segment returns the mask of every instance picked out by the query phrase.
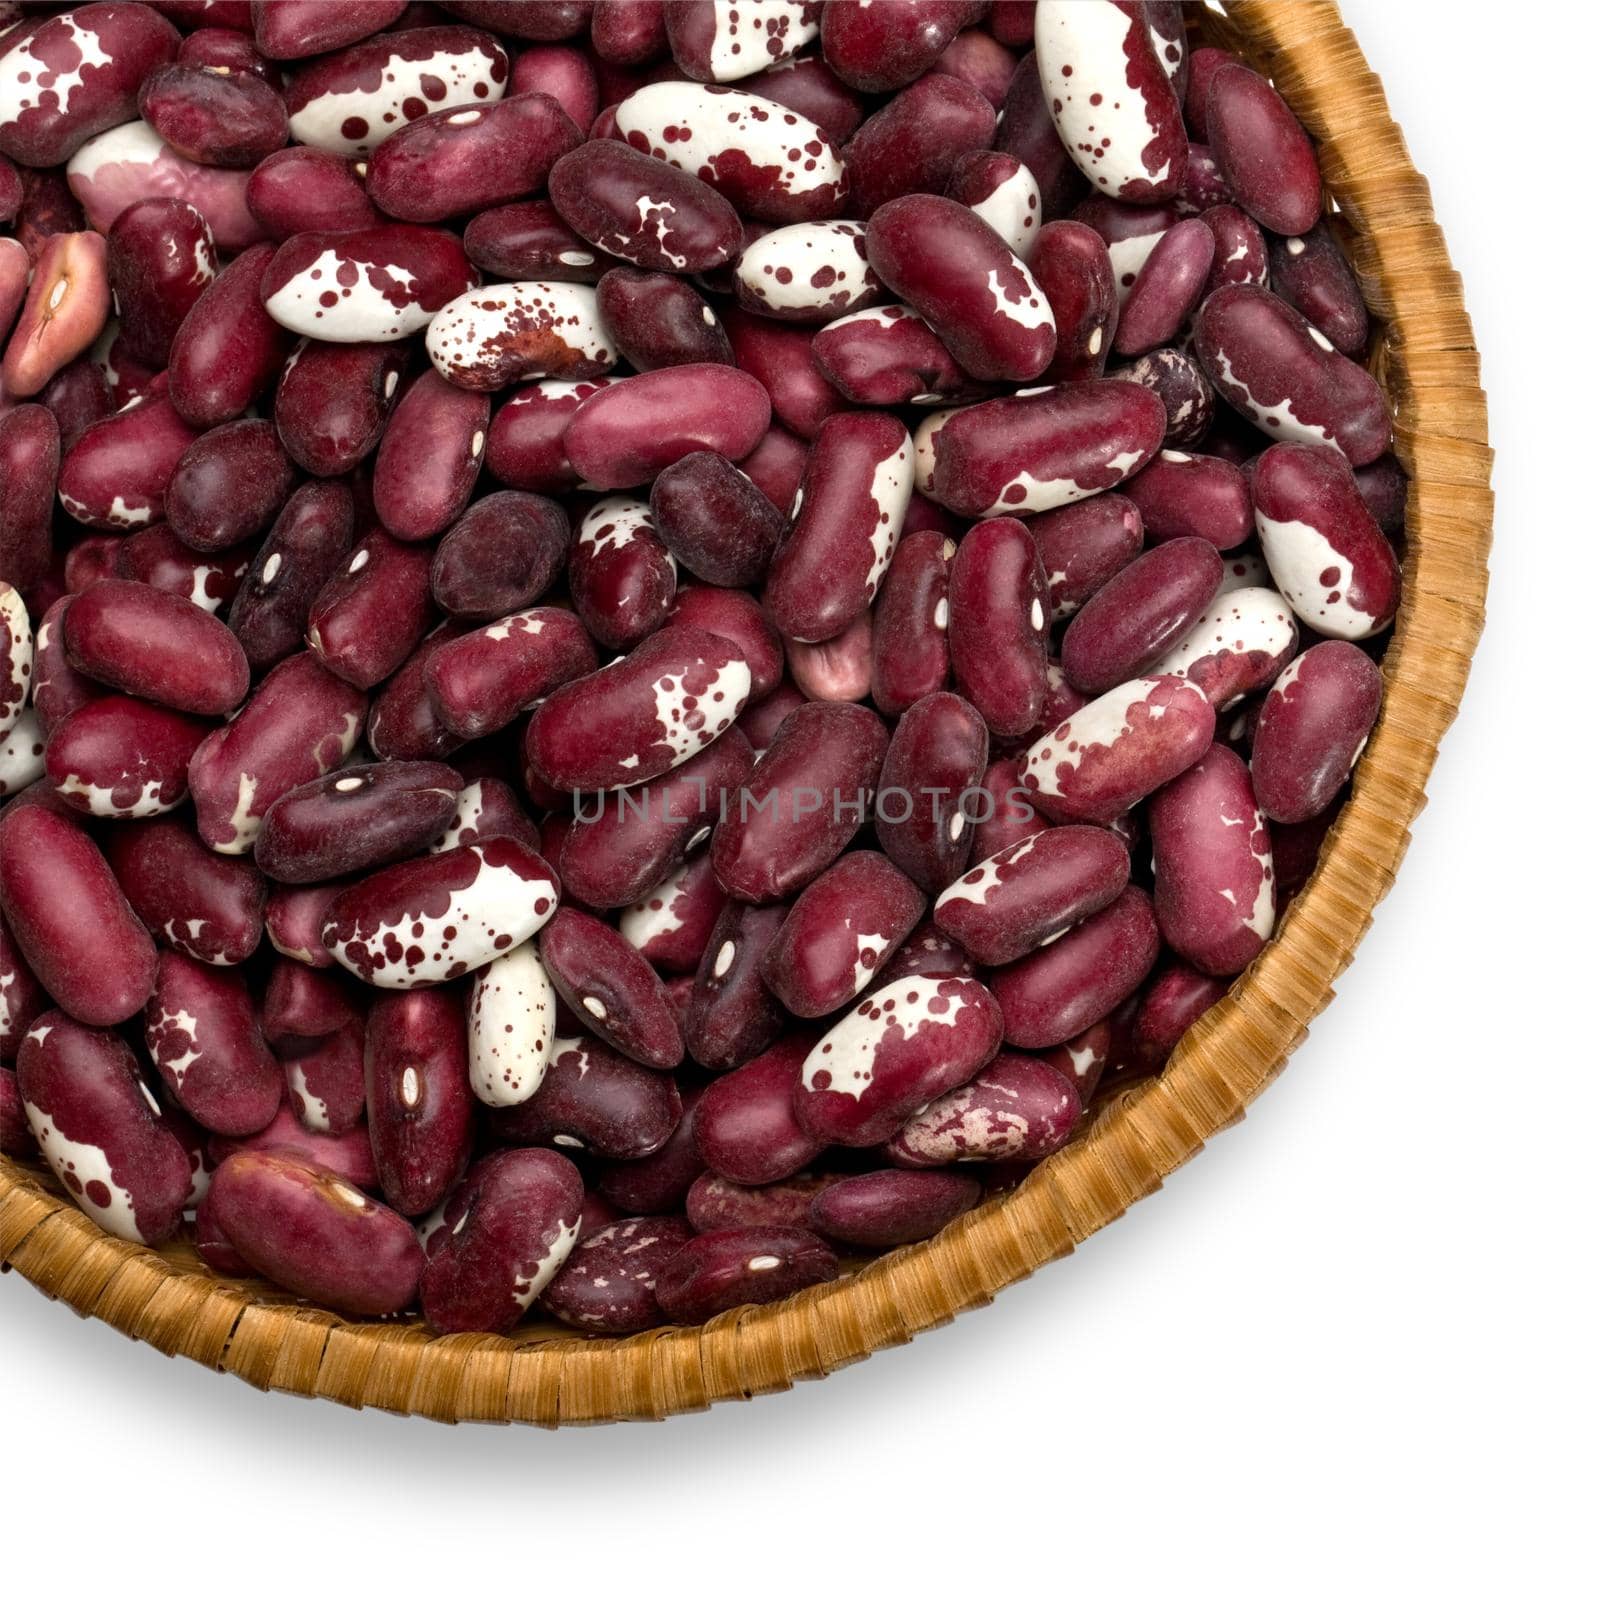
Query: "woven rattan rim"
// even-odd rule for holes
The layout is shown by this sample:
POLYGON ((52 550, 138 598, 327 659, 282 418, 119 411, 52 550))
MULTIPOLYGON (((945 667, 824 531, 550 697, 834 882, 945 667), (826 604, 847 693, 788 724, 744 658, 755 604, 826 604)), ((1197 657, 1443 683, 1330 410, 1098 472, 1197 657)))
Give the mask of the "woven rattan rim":
POLYGON ((1424 180, 1413 167, 1377 80, 1331 0, 1238 0, 1197 20, 1206 40, 1237 48, 1271 76, 1314 136, 1370 308, 1387 327, 1375 360, 1397 410, 1397 451, 1411 474, 1403 607, 1385 660, 1386 704, 1319 867, 1265 953, 1184 1039, 1164 1073, 1107 1106, 1087 1135, 1042 1165, 1017 1189, 955 1223, 935 1240, 885 1256, 849 1277, 778 1304, 729 1312, 701 1328, 660 1330, 617 1341, 552 1335, 435 1337, 421 1324, 358 1324, 208 1275, 185 1246, 157 1253, 105 1236, 32 1169, 0 1158, 0 1258, 47 1294, 157 1347, 267 1387, 438 1419, 570 1423, 659 1417, 814 1379, 980 1305, 1116 1218, 1233 1121, 1276 1074, 1325 1004, 1401 862, 1441 737, 1456 714, 1483 619, 1492 512, 1485 407, 1470 324, 1424 180))

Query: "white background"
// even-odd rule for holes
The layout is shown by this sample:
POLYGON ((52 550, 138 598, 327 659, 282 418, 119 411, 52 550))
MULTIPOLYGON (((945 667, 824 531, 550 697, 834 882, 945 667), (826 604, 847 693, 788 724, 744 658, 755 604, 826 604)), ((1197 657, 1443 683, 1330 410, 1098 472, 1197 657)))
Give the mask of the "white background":
POLYGON ((438 1593, 497 1580, 519 1592, 705 1593, 774 1587, 1143 1593, 1596 1593, 1593 1133, 1597 1108, 1594 827, 1596 506, 1596 25, 1591 7, 1348 0, 1344 10, 1390 94, 1466 282, 1490 395, 1499 510, 1490 617, 1463 715, 1447 740, 1405 868, 1330 1010, 1247 1121, 1084 1250, 947 1328, 793 1393, 656 1425, 572 1431, 453 1429, 270 1395, 156 1354, 45 1300, 14 1275, 0 1283, 0 1411, 7 1464, 0 1505, 10 1575, 45 1551, 57 1583, 117 1560, 177 1591, 438 1593))

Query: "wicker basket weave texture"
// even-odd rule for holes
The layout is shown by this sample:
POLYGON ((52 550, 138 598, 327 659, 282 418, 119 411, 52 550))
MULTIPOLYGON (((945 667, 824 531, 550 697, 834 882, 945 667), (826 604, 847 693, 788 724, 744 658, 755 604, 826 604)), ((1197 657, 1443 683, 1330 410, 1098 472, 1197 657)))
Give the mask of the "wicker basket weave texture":
POLYGON ((265 1285, 213 1279, 185 1244, 153 1252, 101 1234, 38 1169, 0 1158, 0 1260, 52 1296, 162 1350, 268 1387, 443 1420, 529 1421, 543 1425, 659 1417, 816 1378, 981 1304, 1118 1217, 1234 1120, 1275 1075, 1324 1005, 1398 871, 1442 735, 1457 712, 1483 619, 1492 516, 1486 412, 1472 330, 1423 177, 1415 171, 1378 83, 1331 0, 1233 0, 1222 13, 1191 6, 1197 39, 1234 48, 1271 76, 1316 140, 1341 232, 1380 331, 1373 362, 1396 407, 1396 450, 1411 475, 1403 604, 1384 664, 1385 706, 1316 873, 1257 962, 1185 1036, 1164 1073, 1107 1104, 1086 1135, 1043 1164, 1018 1188, 959 1220, 934 1240, 881 1258, 848 1277, 774 1305, 730 1311, 705 1326, 594 1340, 535 1326, 515 1336, 435 1336, 418 1323, 364 1324, 290 1302, 265 1285))

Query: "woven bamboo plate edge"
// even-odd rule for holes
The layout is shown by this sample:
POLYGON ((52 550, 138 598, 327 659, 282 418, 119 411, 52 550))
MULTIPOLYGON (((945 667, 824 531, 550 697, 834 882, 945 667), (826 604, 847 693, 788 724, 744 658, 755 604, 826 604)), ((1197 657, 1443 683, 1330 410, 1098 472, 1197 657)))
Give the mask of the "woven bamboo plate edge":
POLYGON ((1101 1113, 1087 1135, 1039 1167, 1019 1188, 960 1220, 933 1241, 885 1256, 850 1277, 775 1305, 731 1311, 701 1328, 660 1330, 623 1340, 434 1337, 417 1324, 355 1324, 215 1279, 176 1252, 156 1253, 106 1236, 28 1168, 0 1157, 0 1261, 50 1295, 159 1349, 268 1387, 437 1419, 562 1424, 657 1418, 819 1377, 980 1305, 1119 1216, 1241 1114, 1279 1070, 1327 1001, 1399 868, 1441 738, 1457 711, 1483 621, 1493 506, 1485 403, 1470 323, 1429 198, 1373 74, 1331 0, 1236 0, 1198 22, 1205 39, 1238 48, 1271 75, 1313 135, 1368 304, 1386 328, 1374 361, 1397 409, 1396 449, 1411 475, 1404 602, 1385 661, 1386 703, 1319 866, 1266 951, 1226 997, 1190 1030, 1160 1078, 1135 1087, 1101 1113))

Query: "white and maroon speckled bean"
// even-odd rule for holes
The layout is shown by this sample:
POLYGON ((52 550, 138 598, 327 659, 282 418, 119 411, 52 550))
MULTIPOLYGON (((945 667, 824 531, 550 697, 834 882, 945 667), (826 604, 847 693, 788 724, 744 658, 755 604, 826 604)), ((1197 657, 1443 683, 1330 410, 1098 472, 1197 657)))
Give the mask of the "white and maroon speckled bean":
POLYGON ((1027 526, 1038 544, 1045 571, 1052 621, 1070 618, 1102 586, 1139 555, 1143 542, 1143 523, 1137 507, 1122 493, 1106 493, 1029 518, 1027 526))
POLYGON ((884 1148, 890 1159, 906 1168, 933 1168, 957 1163, 1040 1160, 1065 1144, 1082 1120, 1083 1103, 1074 1080, 1041 1058, 1003 1051, 969 1083, 941 1097, 911 1119, 884 1148))
POLYGON ((1036 9, 1035 41, 1038 73, 1062 142, 1081 171, 1099 190, 1116 199, 1135 202, 1159 201, 1176 194, 1181 184, 1188 142, 1179 99, 1171 84, 1149 28, 1143 4, 1124 0, 1077 0, 1072 5, 1046 4, 1036 9))
POLYGON ((493 960, 474 975, 467 1015, 467 1040, 470 1085, 477 1100, 491 1106, 514 1105, 529 1099, 543 1081, 555 1039, 556 996, 534 942, 527 941, 493 960))
POLYGON ((126 819, 147 818, 176 808, 188 795, 187 763, 208 731, 205 723, 161 706, 120 694, 98 696, 54 724, 45 751, 46 775, 55 793, 71 808, 94 817, 126 819))
POLYGON ((744 79, 789 58, 818 36, 824 7, 816 0, 678 0, 664 9, 666 33, 675 64, 688 77, 699 82, 723 83, 744 79))
POLYGON ((580 522, 568 559, 568 588, 574 609, 592 638, 605 650, 626 651, 663 625, 676 591, 676 561, 655 533, 650 507, 644 500, 622 494, 597 500, 580 522))
POLYGON ((728 897, 717 882, 707 852, 693 857, 625 910, 619 920, 619 931, 660 973, 693 976, 728 897))
POLYGON ((866 230, 861 222, 837 220, 819 223, 798 223, 768 232, 747 245, 735 266, 733 283, 738 302, 748 310, 781 320, 824 324, 883 298, 883 290, 866 260, 866 230))
POLYGON ((428 327, 426 346, 437 372, 456 386, 478 391, 500 389, 512 383, 547 377, 569 380, 602 377, 615 363, 617 356, 598 312, 595 290, 585 283, 522 281, 508 284, 492 284, 466 292, 444 306, 428 327))
POLYGON ((1299 637, 1294 615, 1284 597, 1273 588, 1254 585, 1230 588, 1225 581, 1210 609, 1177 645, 1149 669, 1150 676, 1178 675, 1196 684, 1219 711, 1270 683, 1293 654, 1299 637))
POLYGON ((1366 639, 1390 626, 1399 604, 1401 577, 1396 555, 1362 498, 1348 463, 1336 451, 1309 445, 1281 444, 1270 447, 1256 462, 1252 480, 1256 525, 1273 579, 1298 616, 1319 633, 1349 640, 1366 639))
POLYGON ((654 1293, 660 1268, 693 1237, 689 1224, 674 1216, 629 1217, 584 1235, 541 1297, 541 1308, 571 1326, 593 1333, 624 1335, 654 1327, 664 1319, 654 1293))

